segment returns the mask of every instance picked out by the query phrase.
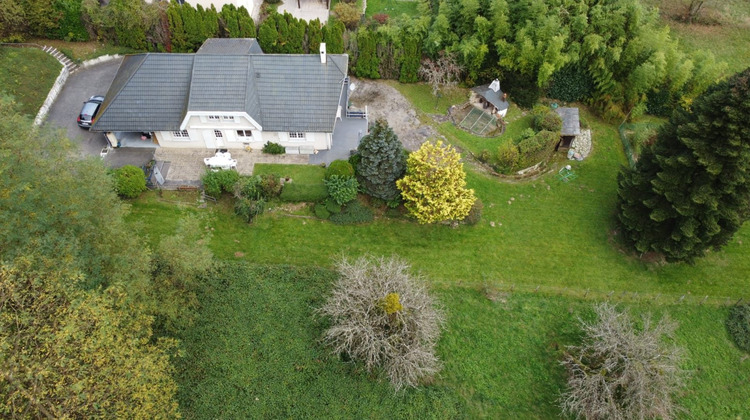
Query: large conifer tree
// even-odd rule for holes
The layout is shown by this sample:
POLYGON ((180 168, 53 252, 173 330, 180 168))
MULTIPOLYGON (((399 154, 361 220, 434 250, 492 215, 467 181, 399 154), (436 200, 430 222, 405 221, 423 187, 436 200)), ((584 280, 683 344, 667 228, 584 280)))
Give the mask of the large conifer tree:
POLYGON ((689 260, 702 255, 708 248, 718 248, 726 244, 747 218, 750 201, 750 68, 726 81, 716 84, 694 101, 690 110, 677 109, 667 124, 661 129, 654 145, 645 151, 634 169, 625 169, 618 175, 619 191, 618 217, 625 240, 641 253, 653 251, 664 254, 669 260, 689 260))
POLYGON ((357 168, 361 180, 361 184, 370 195, 388 201, 396 200, 400 195, 395 182, 404 175, 406 168, 406 161, 401 144, 396 135, 385 120, 378 120, 367 135, 363 137, 358 148, 361 159, 357 168))

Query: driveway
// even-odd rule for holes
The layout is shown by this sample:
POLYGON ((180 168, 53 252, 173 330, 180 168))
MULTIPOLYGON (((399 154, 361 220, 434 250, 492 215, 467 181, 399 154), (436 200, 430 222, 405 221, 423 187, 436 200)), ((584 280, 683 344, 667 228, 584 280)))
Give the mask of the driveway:
MULTIPOLYGON (((99 156, 102 149, 108 146, 103 133, 95 133, 78 127, 76 119, 81 109, 83 102, 92 96, 106 94, 116 74, 122 59, 115 59, 88 67, 83 67, 69 76, 62 90, 50 108, 46 121, 51 126, 64 129, 68 137, 75 143, 79 145, 81 152, 84 156, 99 156)), ((128 164, 142 166, 153 157, 153 149, 130 151, 115 149, 109 152, 104 160, 108 165, 116 168, 128 164)))

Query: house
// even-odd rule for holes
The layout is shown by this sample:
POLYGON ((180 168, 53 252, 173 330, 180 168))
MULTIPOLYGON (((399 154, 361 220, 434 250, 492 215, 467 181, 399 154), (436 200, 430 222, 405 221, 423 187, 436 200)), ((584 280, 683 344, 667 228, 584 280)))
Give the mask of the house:
POLYGON ((129 55, 124 58, 92 126, 91 131, 104 132, 112 147, 149 147, 222 150, 260 148, 267 142, 275 142, 285 147, 288 154, 312 154, 331 149, 334 140, 358 145, 359 138, 351 139, 342 136, 360 137, 367 132, 367 112, 351 112, 348 108, 349 81, 347 76, 348 58, 346 54, 326 54, 325 44, 321 44, 319 54, 294 55, 290 54, 264 54, 255 39, 208 39, 195 54, 152 53, 129 55))
POLYGON ((474 95, 478 97, 479 101, 485 109, 491 108, 491 112, 499 118, 503 118, 507 113, 509 107, 509 103, 507 100, 507 94, 501 91, 499 80, 495 79, 492 83, 485 85, 477 86, 471 89, 474 95))

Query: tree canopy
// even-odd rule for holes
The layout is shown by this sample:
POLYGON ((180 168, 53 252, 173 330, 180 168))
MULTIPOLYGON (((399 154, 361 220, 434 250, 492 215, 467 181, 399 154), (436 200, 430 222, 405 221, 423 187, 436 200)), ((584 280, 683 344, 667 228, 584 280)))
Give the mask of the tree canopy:
POLYGON ((655 143, 645 149, 634 169, 624 168, 618 176, 619 190, 618 216, 624 240, 641 253, 652 251, 663 254, 671 260, 689 260, 702 255, 708 249, 724 246, 749 216, 750 192, 750 112, 750 68, 728 80, 715 85, 695 100, 690 109, 678 109, 658 133, 655 143))

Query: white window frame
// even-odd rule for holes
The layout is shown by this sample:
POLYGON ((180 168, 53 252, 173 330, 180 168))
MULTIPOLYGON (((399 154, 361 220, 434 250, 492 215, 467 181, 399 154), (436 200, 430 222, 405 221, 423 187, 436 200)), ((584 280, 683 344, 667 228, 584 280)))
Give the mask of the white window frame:
POLYGON ((208 121, 212 122, 213 121, 220 121, 221 117, 218 115, 208 115, 207 117, 208 121))
POLYGON ((222 115, 221 117, 221 121, 224 122, 235 122, 235 117, 230 115, 222 115))
POLYGON ((215 138, 219 139, 223 139, 224 137, 223 132, 220 130, 216 130, 215 128, 214 133, 215 138))
POLYGON ((174 140, 181 141, 191 141, 190 136, 188 132, 188 130, 180 130, 178 131, 172 131, 172 136, 174 140))
POLYGON ((250 130, 236 130, 237 137, 241 139, 253 138, 252 137, 252 131, 250 130))
POLYGON ((290 141, 305 141, 306 139, 306 134, 303 132, 288 132, 288 137, 290 141))

